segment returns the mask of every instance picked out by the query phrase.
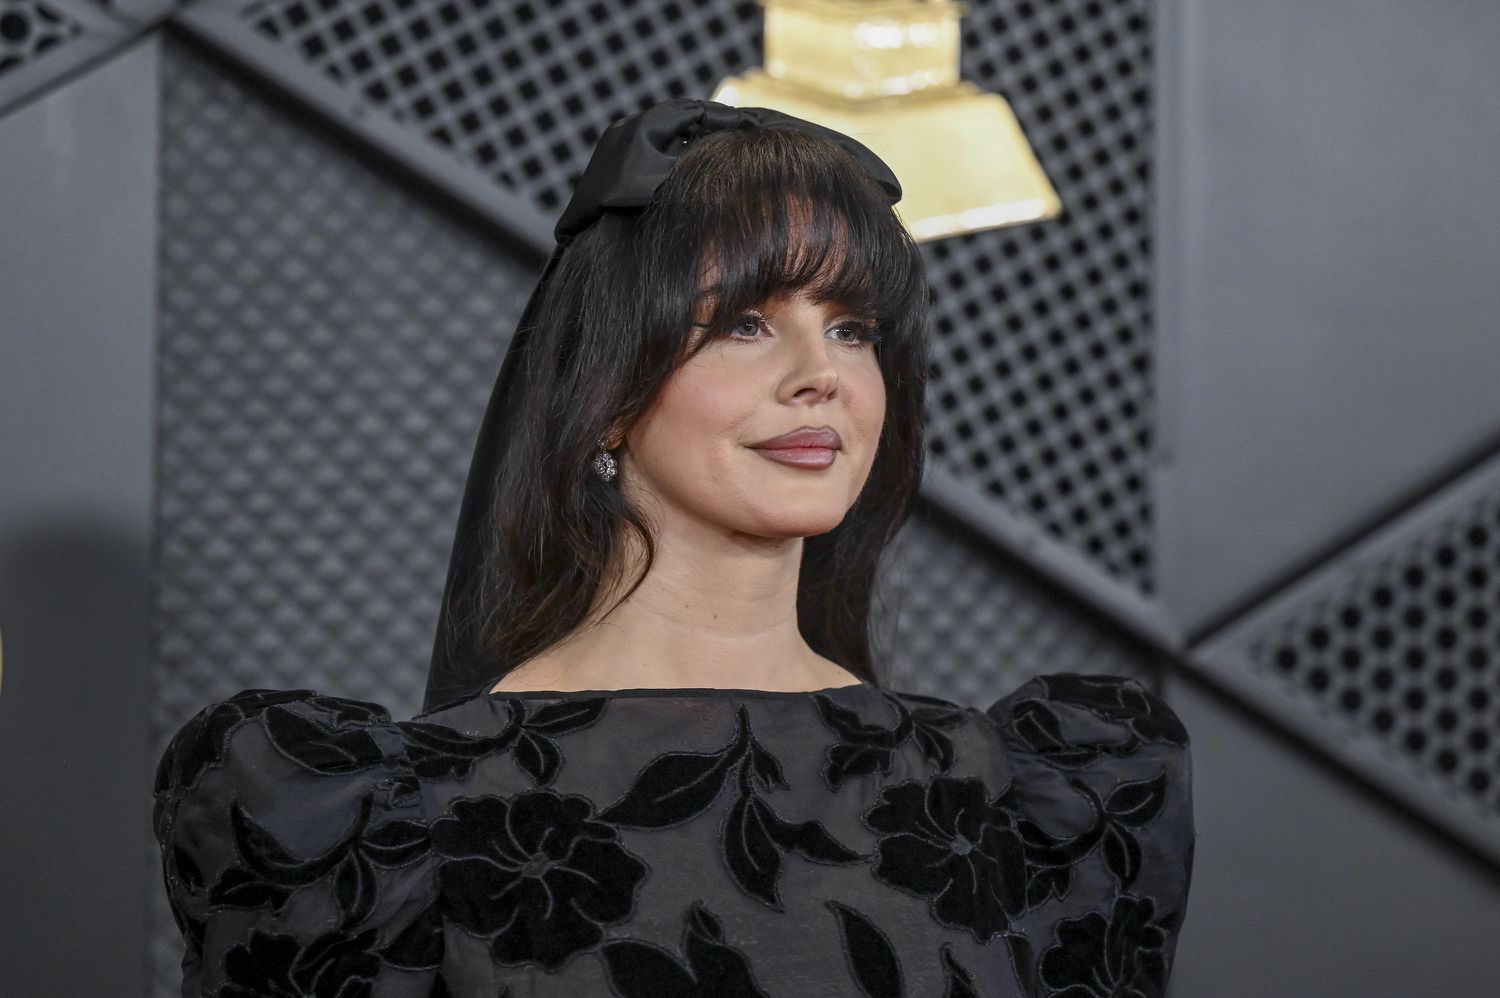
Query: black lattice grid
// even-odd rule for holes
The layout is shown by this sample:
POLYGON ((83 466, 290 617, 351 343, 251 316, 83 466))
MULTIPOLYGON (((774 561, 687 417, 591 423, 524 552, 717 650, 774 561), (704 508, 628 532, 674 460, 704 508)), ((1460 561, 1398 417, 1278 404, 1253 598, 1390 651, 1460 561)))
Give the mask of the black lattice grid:
MULTIPOLYGON (((982 495, 1041 526, 1123 584, 1153 592, 1148 468, 1153 422, 1149 296, 1150 7, 1146 0, 975 2, 963 20, 964 75, 1009 100, 1067 208, 1060 220, 938 242, 927 249, 937 297, 931 448, 934 457, 982 495)), ((670 96, 707 96, 720 79, 759 65, 762 21, 758 4, 725 0, 544 0, 412 2, 408 0, 262 0, 242 9, 241 19, 267 42, 295 51, 307 64, 548 213, 559 211, 603 128, 615 118, 670 96)))
POLYGON ((882 640, 891 650, 888 683, 895 688, 947 698, 983 708, 1039 672, 1068 671, 1146 676, 1152 672, 1147 654, 1115 630, 1005 556, 987 551, 987 545, 965 528, 922 508, 901 531, 882 576, 882 600, 889 602, 889 618, 876 621, 882 640))
POLYGON ((161 666, 173 680, 161 709, 164 723, 235 685, 259 680, 278 655, 295 652, 294 673, 364 697, 416 706, 421 683, 413 664, 427 657, 461 483, 450 471, 467 464, 475 425, 520 305, 536 276, 478 233, 462 229, 328 141, 313 135, 201 58, 172 45, 164 62, 161 230, 161 335, 159 364, 160 611, 165 621, 161 666))
POLYGON ((32 0, 0 0, 0 75, 26 63, 52 48, 80 34, 83 29, 81 24, 53 5, 32 0))
POLYGON ((930 271, 938 302, 929 442, 933 459, 1144 593, 1153 591, 1149 465, 1153 423, 1149 237, 1151 92, 1150 7, 1142 0, 1113 3, 1039 2, 973 4, 964 22, 964 75, 1008 98, 1064 204, 1064 215, 1053 221, 932 243, 930 271))
MULTIPOLYGON (((439 212, 209 61, 167 37, 162 60, 157 556, 154 601, 157 640, 154 746, 203 705, 246 687, 312 687, 384 703, 400 717, 418 710, 461 489, 475 430, 506 343, 536 274, 486 237, 439 212)), ((156 896, 152 960, 157 995, 176 994, 182 942, 160 896, 156 896)))
POLYGON ((1272 676, 1347 725, 1374 736, 1391 749, 1413 761, 1451 795, 1500 818, 1500 633, 1500 489, 1496 489, 1349 576, 1335 593, 1324 595, 1269 625, 1249 643, 1250 657, 1259 673, 1272 676))
POLYGON ((621 0, 444 0, 418 3, 407 0, 263 0, 246 7, 242 15, 262 36, 297 50, 307 61, 514 191, 553 213, 561 210, 598 137, 612 120, 666 98, 707 94, 723 75, 759 62, 761 8, 754 2, 718 3, 621 0))

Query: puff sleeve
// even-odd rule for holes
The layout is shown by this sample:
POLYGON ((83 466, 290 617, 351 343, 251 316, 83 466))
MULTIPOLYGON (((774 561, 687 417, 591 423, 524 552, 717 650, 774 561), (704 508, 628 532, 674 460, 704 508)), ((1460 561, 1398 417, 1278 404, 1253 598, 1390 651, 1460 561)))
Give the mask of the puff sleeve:
POLYGON ((183 998, 337 995, 341 998, 409 998, 438 990, 442 942, 429 840, 417 782, 399 729, 381 705, 298 690, 254 689, 207 706, 175 733, 158 764, 154 784, 153 828, 161 850, 164 883, 173 914, 184 938, 183 998))
POLYGON ((1061 672, 1036 675, 985 711, 998 726, 1012 778, 1010 802, 1020 820, 1026 845, 1027 893, 1026 939, 1015 952, 1017 970, 1031 993, 1041 997, 1127 994, 1149 998, 1163 998, 1187 904, 1195 841, 1188 732, 1169 704, 1132 677, 1061 672))

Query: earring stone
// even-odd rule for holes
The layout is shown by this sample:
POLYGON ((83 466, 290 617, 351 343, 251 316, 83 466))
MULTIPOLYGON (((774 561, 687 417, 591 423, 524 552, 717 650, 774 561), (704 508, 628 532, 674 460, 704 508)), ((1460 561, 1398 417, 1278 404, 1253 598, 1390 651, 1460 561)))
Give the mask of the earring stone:
POLYGON ((606 449, 604 440, 601 436, 597 442, 601 450, 597 452, 593 459, 593 470, 605 481, 611 481, 616 475, 618 467, 616 460, 612 454, 606 449))

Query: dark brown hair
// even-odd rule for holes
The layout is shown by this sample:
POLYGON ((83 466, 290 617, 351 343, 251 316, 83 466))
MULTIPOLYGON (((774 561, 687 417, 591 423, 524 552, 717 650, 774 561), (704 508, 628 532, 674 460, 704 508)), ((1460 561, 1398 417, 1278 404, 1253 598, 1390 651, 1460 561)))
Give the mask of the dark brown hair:
POLYGON ((634 531, 645 549, 645 567, 620 599, 632 593, 651 566, 655 548, 647 522, 615 481, 605 482, 590 467, 598 438, 629 427, 650 405, 672 373, 745 310, 793 290, 855 310, 873 325, 887 400, 886 418, 868 482, 841 523, 828 533, 805 538, 798 594, 799 628, 811 647, 867 681, 878 683, 870 624, 877 572, 883 552, 911 511, 922 473, 929 292, 920 253, 881 189, 845 150, 833 143, 793 130, 759 127, 707 134, 685 150, 649 205, 633 213, 610 212, 578 235, 562 255, 542 297, 525 358, 527 391, 499 481, 475 591, 455 594, 455 607, 472 615, 490 655, 486 675, 429 677, 429 704, 483 690, 584 623, 623 548, 624 531, 634 531), (717 283, 709 334, 692 344, 695 301, 709 260, 717 283))

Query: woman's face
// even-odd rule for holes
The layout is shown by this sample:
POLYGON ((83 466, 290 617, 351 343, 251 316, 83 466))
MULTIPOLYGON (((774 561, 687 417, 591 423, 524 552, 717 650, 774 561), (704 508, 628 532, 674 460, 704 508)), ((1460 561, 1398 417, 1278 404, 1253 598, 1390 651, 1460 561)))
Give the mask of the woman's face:
POLYGON ((646 492, 646 505, 666 516, 719 525, 728 531, 769 538, 818 535, 836 527, 856 500, 871 471, 885 416, 885 387, 875 353, 860 316, 836 305, 815 303, 799 292, 742 313, 727 332, 713 334, 698 324, 709 320, 711 300, 699 299, 693 336, 714 339, 673 374, 652 406, 627 432, 621 458, 622 485, 646 492), (768 458, 756 444, 803 427, 834 429, 841 444, 825 467, 791 466, 768 458))

